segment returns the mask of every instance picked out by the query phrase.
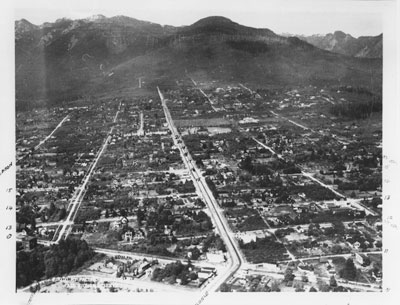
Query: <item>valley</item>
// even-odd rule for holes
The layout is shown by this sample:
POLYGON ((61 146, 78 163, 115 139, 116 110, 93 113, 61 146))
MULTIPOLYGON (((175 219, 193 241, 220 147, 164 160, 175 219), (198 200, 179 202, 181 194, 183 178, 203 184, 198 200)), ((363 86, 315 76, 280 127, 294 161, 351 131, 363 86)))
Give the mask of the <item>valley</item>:
POLYGON ((308 292, 312 291, 361 292, 382 291, 382 169, 385 165, 382 155, 382 63, 380 58, 355 58, 319 49, 297 38, 280 36, 267 29, 248 28, 223 17, 208 17, 186 27, 168 27, 121 16, 110 18, 100 16, 92 20, 59 20, 52 24, 33 26, 22 20, 16 26, 16 74, 17 238, 17 287, 19 291, 42 292, 132 292, 136 291, 221 292, 308 292), (40 72, 48 76, 43 84, 40 72))

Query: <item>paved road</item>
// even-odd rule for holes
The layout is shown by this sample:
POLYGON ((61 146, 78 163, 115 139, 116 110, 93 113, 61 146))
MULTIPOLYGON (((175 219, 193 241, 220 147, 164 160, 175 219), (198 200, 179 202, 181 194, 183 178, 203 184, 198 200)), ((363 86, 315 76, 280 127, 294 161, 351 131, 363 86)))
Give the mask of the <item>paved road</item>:
POLYGON ((209 291, 214 291, 218 290, 220 285, 223 283, 240 268, 244 260, 237 244, 236 243, 223 215, 219 208, 217 203, 213 195, 200 171, 196 166, 181 137, 174 124, 162 93, 158 87, 157 88, 161 100, 164 112, 174 143, 179 149, 185 165, 189 170, 194 184, 210 210, 213 221, 221 237, 224 241, 231 259, 230 261, 231 265, 223 272, 219 273, 215 279, 203 289, 209 291))

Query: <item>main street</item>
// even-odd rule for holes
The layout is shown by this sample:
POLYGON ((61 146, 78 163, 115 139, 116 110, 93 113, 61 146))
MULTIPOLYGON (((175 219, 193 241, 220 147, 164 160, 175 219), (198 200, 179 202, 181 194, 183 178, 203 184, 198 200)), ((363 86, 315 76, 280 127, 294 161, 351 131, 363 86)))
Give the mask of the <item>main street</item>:
POLYGON ((219 273, 215 279, 204 288, 206 291, 217 291, 222 283, 223 283, 239 269, 244 261, 244 259, 230 231, 225 218, 218 206, 216 201, 203 176, 193 160, 190 154, 187 150, 183 140, 175 126, 163 95, 158 87, 157 88, 161 101, 164 112, 174 143, 179 149, 182 159, 186 167, 189 171, 195 186, 198 191, 210 210, 213 221, 221 237, 225 242, 230 258, 230 266, 223 272, 219 273))

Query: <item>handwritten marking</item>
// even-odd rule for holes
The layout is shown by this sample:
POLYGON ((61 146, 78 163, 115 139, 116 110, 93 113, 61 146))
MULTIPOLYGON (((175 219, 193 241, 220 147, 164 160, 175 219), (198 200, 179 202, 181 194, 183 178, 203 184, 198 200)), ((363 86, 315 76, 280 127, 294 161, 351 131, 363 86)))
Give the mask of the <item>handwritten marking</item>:
POLYGON ((200 299, 194 304, 196 305, 200 305, 205 299, 208 295, 208 294, 207 290, 204 294, 205 295, 202 295, 200 299))
POLYGON ((1 174, 0 175, 1 175, 5 172, 10 169, 13 164, 14 163, 10 162, 11 163, 6 166, 1 170, 1 174))

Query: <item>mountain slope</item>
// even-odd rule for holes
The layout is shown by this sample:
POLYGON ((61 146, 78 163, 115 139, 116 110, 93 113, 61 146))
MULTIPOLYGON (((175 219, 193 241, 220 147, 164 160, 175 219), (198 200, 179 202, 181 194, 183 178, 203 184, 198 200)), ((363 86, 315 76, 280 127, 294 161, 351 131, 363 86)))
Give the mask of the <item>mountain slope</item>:
POLYGON ((259 86, 276 86, 317 84, 321 85, 332 84, 359 85, 366 86, 380 90, 382 73, 381 60, 352 58, 321 50, 295 37, 282 37, 267 29, 256 29, 240 25, 224 17, 207 17, 187 27, 163 26, 122 16, 107 18, 103 16, 80 20, 59 19, 54 23, 47 23, 40 26, 34 26, 22 21, 16 22, 16 91, 17 103, 26 104, 33 100, 54 101, 73 99, 83 95, 92 95, 135 87, 137 77, 145 77, 147 84, 153 80, 161 81, 181 79, 189 75, 197 75, 204 78, 228 82, 244 81, 259 86))
POLYGON ((377 36, 364 36, 357 38, 355 38, 350 35, 340 31, 336 31, 336 32, 325 35, 326 36, 321 35, 303 36, 299 35, 297 37, 319 48, 330 51, 345 55, 357 57, 370 58, 382 58, 382 34, 377 36))

